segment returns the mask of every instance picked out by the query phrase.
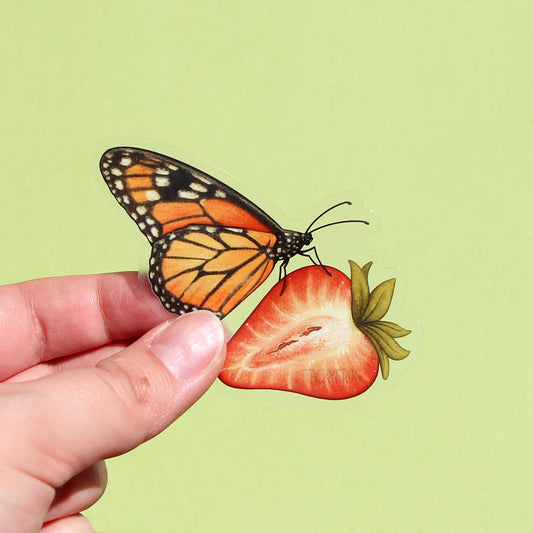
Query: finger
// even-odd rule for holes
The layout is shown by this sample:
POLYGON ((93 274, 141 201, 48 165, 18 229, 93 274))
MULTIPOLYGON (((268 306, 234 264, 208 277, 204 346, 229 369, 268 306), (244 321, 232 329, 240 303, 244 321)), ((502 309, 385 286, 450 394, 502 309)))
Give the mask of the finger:
POLYGON ((118 340, 138 337, 157 324, 174 316, 163 309, 146 280, 140 279, 136 272, 49 278, 24 282, 0 287, 0 336, 3 340, 0 350, 0 381, 40 362, 56 357, 70 355, 118 340))
POLYGON ((46 523, 41 530, 41 533, 94 533, 94 530, 87 518, 80 514, 71 516, 46 523))
MULTIPOLYGON (((94 366, 103 359, 107 358, 128 346, 132 342, 126 341, 116 341, 96 349, 61 358, 57 358, 34 366, 6 379, 5 383, 21 382, 39 378, 50 374, 68 369, 94 366)), ((228 327, 223 323, 226 344, 230 339, 232 334, 228 327)))
POLYGON ((127 348, 91 368, 80 368, 52 374, 42 378, 20 383, 6 383, 0 389, 0 427, 9 427, 10 431, 0 439, 0 457, 6 458, 12 471, 24 480, 9 482, 10 501, 25 507, 4 509, 1 502, 6 494, 0 493, 0 523, 10 524, 10 520, 24 520, 24 512, 43 513, 42 506, 46 504, 48 509, 54 498, 45 489, 59 487, 97 461, 120 454, 132 449, 161 431, 186 410, 208 389, 221 370, 225 355, 224 332, 221 322, 211 313, 201 311, 186 315, 158 326, 127 348), (23 486, 28 478, 35 479, 37 505, 28 505, 28 489, 18 496, 16 487, 23 486))
POLYGON ((104 462, 100 461, 69 480, 64 486, 57 489, 53 502, 44 520, 49 521, 75 514, 85 510, 94 504, 103 495, 107 482, 107 470, 104 462))
POLYGON ((58 358, 45 362, 41 363, 22 371, 4 380, 4 383, 10 383, 28 381, 49 375, 55 372, 60 372, 64 370, 75 368, 92 367, 102 360, 109 357, 127 347, 132 342, 124 341, 116 341, 95 349, 82 352, 73 356, 58 358))

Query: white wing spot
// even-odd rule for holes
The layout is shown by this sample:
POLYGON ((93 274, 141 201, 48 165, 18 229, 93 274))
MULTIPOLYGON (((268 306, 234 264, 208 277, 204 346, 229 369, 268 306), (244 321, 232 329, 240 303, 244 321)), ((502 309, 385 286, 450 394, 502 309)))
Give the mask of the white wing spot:
POLYGON ((155 180, 156 185, 160 187, 170 186, 169 185, 170 183, 169 178, 163 177, 156 177, 155 180))
POLYGON ((194 178, 195 178, 200 181, 209 185, 213 183, 212 179, 204 175, 193 169, 190 170, 192 171, 190 171, 194 178))
POLYGON ((122 171, 118 168, 116 167, 114 167, 111 169, 111 173, 116 176, 120 176, 122 175, 122 171))
POLYGON ((179 192, 178 190, 178 195, 180 198, 189 199, 196 199, 199 197, 198 193, 191 191, 180 190, 179 192))
POLYGON ((145 206, 141 205, 136 208, 138 214, 142 215, 146 214, 147 210, 147 208, 145 206))
POLYGON ((147 217, 145 218, 147 219, 145 219, 148 224, 151 225, 155 224, 155 220, 151 218, 147 217))
POLYGON ((132 163, 131 158, 127 157, 122 157, 121 161, 118 163, 122 166, 128 166, 132 163))
POLYGON ((168 176, 169 174, 169 170, 166 168, 157 168, 155 171, 155 173, 159 175, 168 176))
POLYGON ((199 192, 203 192, 203 193, 207 192, 208 188, 200 183, 195 182, 191 182, 190 184, 190 188, 195 191, 199 192))
POLYGON ((155 237, 159 236, 159 231, 157 227, 153 226, 151 229, 151 231, 152 235, 157 236, 155 237))
POLYGON ((147 191, 146 192, 146 197, 148 201, 156 201, 160 199, 160 195, 157 191, 153 190, 149 190, 147 191))
POLYGON ((115 186, 118 190, 122 190, 124 189, 124 185, 122 181, 117 179, 116 181, 115 179, 115 186))
POLYGON ((224 191, 217 189, 215 192, 215 197, 222 198, 226 198, 226 193, 224 191))

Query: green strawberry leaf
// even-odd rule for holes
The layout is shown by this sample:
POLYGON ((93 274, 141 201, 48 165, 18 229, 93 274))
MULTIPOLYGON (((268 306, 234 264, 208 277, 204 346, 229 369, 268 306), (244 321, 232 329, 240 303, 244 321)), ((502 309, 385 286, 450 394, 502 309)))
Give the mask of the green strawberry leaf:
POLYGON ((373 263, 371 262, 367 262, 362 268, 362 270, 366 278, 368 284, 368 281, 369 271, 373 263))
MULTIPOLYGON (((352 316, 355 324, 359 324, 361 321, 369 302, 369 289, 367 277, 369 266, 367 267, 366 274, 354 261, 349 261, 351 272, 352 296, 352 316)), ((365 265, 365 266, 370 265, 372 263, 365 265)))
POLYGON ((370 295, 366 309, 362 317, 362 322, 365 323, 378 321, 384 316, 389 309, 394 291, 395 281, 397 281, 393 278, 383 282, 374 288, 370 295))
POLYGON ((380 329, 379 323, 375 324, 365 324, 364 329, 365 333, 371 333, 374 338, 378 343, 382 350, 384 351, 388 358, 395 360, 401 360, 408 356, 410 352, 404 349, 387 333, 380 329))
POLYGON ((377 286, 369 293, 368 276, 372 263, 368 262, 361 268, 354 261, 349 261, 351 270, 352 290, 352 316, 356 325, 367 337, 374 347, 377 353, 383 379, 387 379, 390 371, 389 359, 396 360, 401 360, 408 356, 410 352, 401 347, 395 339, 408 335, 411 331, 389 321, 381 321, 381 319, 388 311, 393 297, 396 280, 393 278, 383 282, 377 286))
POLYGON ((403 337, 411 333, 411 330, 407 330, 396 324, 391 322, 385 321, 380 321, 376 322, 368 323, 372 325, 392 337, 396 338, 403 337))
POLYGON ((361 329, 371 342, 375 348, 378 355, 380 367, 383 379, 388 379, 390 367, 387 354, 380 341, 379 335, 375 333, 365 325, 360 327, 361 329))

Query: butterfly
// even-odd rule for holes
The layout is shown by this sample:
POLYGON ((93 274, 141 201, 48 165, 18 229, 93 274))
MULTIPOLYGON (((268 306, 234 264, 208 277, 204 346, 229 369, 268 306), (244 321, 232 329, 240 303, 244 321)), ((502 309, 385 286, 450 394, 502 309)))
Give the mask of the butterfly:
POLYGON ((284 229, 260 208, 235 190, 199 169, 161 154, 138 148, 118 147, 106 150, 100 161, 100 171, 113 195, 141 230, 152 246, 149 275, 153 290, 168 311, 181 314, 200 309, 209 310, 222 318, 263 283, 276 265, 280 261, 280 278, 285 275, 289 260, 296 255, 306 256, 314 263, 313 252, 320 263, 315 247, 306 248, 312 243, 312 232, 332 224, 327 224, 311 231, 311 227, 322 215, 341 204, 331 207, 314 220, 304 233, 284 229))

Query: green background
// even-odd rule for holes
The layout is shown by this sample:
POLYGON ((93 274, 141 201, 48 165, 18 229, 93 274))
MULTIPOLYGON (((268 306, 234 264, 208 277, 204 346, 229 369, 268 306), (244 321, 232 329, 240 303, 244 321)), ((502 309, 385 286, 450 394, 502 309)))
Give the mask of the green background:
MULTIPOLYGON (((374 285, 395 271, 400 281, 393 317, 416 332, 402 344, 414 350, 409 359, 391 366, 392 386, 379 383, 365 396, 347 402, 327 403, 279 393, 234 391, 218 383, 187 414, 162 435, 129 454, 109 461, 110 479, 107 494, 88 514, 99 532, 192 531, 526 531, 531 520, 530 483, 531 422, 527 418, 531 403, 529 320, 530 310, 533 50, 531 1, 294 1, 116 2, 4 2, 2 33, 2 254, 0 282, 9 283, 36 277, 135 269, 149 256, 148 244, 103 187, 96 167, 102 150, 114 144, 131 143, 208 161, 234 175, 236 183, 288 227, 302 230, 319 209, 350 190, 362 198, 362 207, 342 208, 333 218, 359 216, 367 209, 378 213, 367 240, 361 228, 340 226, 316 235, 321 259, 346 271, 346 259, 375 260, 374 285)), ((229 322, 234 329, 254 305, 246 302, 229 322)))

